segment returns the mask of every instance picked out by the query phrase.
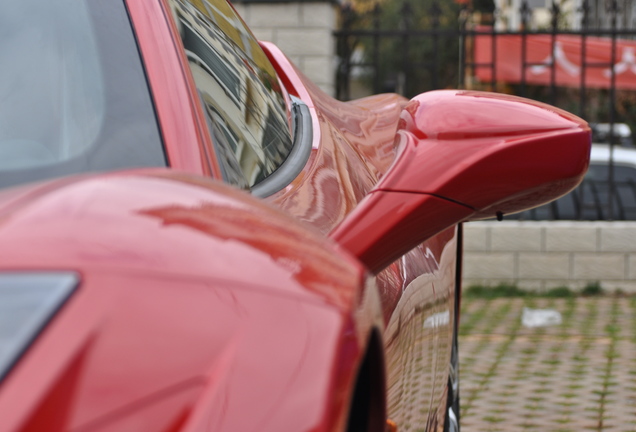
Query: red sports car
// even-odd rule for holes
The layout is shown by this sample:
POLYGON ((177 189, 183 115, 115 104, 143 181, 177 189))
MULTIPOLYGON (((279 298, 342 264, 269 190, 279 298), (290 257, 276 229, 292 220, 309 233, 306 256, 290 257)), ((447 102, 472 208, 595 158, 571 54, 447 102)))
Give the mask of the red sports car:
POLYGON ((0 0, 0 231, 0 428, 3 432, 114 431, 121 432, 458 430, 457 330, 461 265, 461 222, 520 211, 563 195, 580 181, 588 165, 591 132, 582 120, 555 108, 508 96, 466 91, 430 92, 408 101, 392 94, 345 103, 332 99, 307 80, 274 45, 257 42, 226 0, 0 0))

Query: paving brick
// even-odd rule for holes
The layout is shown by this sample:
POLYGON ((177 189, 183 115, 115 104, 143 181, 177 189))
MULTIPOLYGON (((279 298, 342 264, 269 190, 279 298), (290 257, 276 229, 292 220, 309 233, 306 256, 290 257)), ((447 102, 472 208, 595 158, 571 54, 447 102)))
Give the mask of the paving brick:
POLYGON ((302 3, 300 6, 300 23, 304 28, 317 27, 321 27, 331 29, 336 29, 336 11, 334 7, 331 3, 317 3, 302 3))
POLYGON ((636 223, 629 224, 623 223, 619 223, 616 225, 609 225, 603 226, 600 230, 600 241, 601 251, 608 252, 636 252, 636 223))
POLYGON ((543 228, 535 225, 518 224, 513 226, 493 224, 491 231, 491 247, 493 251, 540 251, 542 247, 542 236, 543 228))
POLYGON ((636 253, 635 253, 627 255, 627 259, 628 273, 628 279, 636 281, 636 253))
POLYGON ((463 265, 463 273, 465 278, 486 278, 501 279, 499 278, 515 279, 514 267, 515 263, 515 257, 513 253, 475 253, 465 257, 463 265))
POLYGON ((464 235, 463 242, 464 252, 468 253, 476 251, 481 252, 490 251, 490 242, 491 224, 482 224, 468 223, 464 225, 464 235))
POLYGON ((573 277, 577 279, 585 279, 590 281, 609 280, 623 280, 625 277, 625 259, 623 254, 590 254, 576 253, 573 258, 573 277))
POLYGON ((254 4, 250 4, 247 13, 246 21, 250 28, 257 27, 284 28, 284 27, 293 28, 297 28, 300 20, 300 8, 298 3, 281 3, 275 4, 269 3, 264 5, 254 4))
POLYGON ((570 253, 546 253, 520 252, 518 260, 518 277, 522 279, 568 279, 570 276, 570 253))
POLYGON ((288 58, 290 61, 292 63, 302 70, 303 70, 303 63, 304 57, 302 56, 297 55, 295 56, 288 56, 288 58))
MULTIPOLYGON (((548 289, 555 286, 565 286, 575 289, 580 289, 592 282, 600 281, 612 291, 619 288, 627 292, 633 292, 632 282, 636 282, 636 222, 558 222, 505 221, 500 223, 490 222, 478 222, 465 224, 465 256, 468 261, 473 253, 491 252, 495 253, 510 252, 517 254, 519 275, 515 273, 514 278, 525 284, 537 289, 537 284, 529 284, 525 281, 541 280, 540 289, 548 289), (549 258, 536 258, 540 261, 534 265, 538 271, 532 275, 527 261, 522 253, 537 252, 537 248, 547 254, 560 253, 607 254, 605 258, 600 258, 600 265, 593 263, 591 257, 577 260, 577 273, 574 274, 574 254, 570 260, 569 274, 572 278, 564 277, 565 268, 548 267, 548 272, 544 274, 541 267, 550 265, 549 258), (625 263, 615 263, 622 252, 625 263), (585 275, 594 278, 585 280, 585 275), (621 288, 623 281, 625 286, 621 288), (622 268, 624 273, 620 274, 622 268)), ((505 280, 486 276, 482 272, 483 284, 496 285, 505 280)), ((479 279, 470 277, 471 280, 479 279)))
POLYGON ((251 29, 254 35, 258 40, 271 42, 276 43, 275 33, 273 29, 268 27, 253 27, 251 29))
POLYGON ((579 227, 569 226, 564 226, 560 224, 555 224, 557 225, 545 227, 545 233, 546 251, 551 252, 593 252, 597 251, 598 241, 598 234, 599 228, 592 226, 583 226, 579 227))
POLYGON ((333 94, 334 88, 334 81, 335 71, 331 62, 331 57, 322 56, 320 57, 303 57, 303 70, 306 75, 324 91, 328 94, 333 94))
POLYGON ((249 27, 248 14, 248 8, 246 5, 240 4, 236 4, 235 2, 234 7, 235 9, 239 15, 248 25, 249 27))
POLYGON ((295 55, 310 56, 332 56, 334 51, 334 46, 330 32, 320 29, 291 29, 279 28, 276 33, 276 42, 279 48, 286 54, 291 56, 295 55))
POLYGON ((636 321, 632 312, 636 309, 631 298, 598 297, 563 299, 541 298, 479 300, 468 298, 464 305, 472 314, 486 308, 490 313, 474 315, 468 319, 480 318, 459 339, 463 403, 469 406, 462 411, 462 429, 466 432, 480 432, 500 428, 505 431, 527 430, 558 431, 634 432, 636 428, 636 356, 636 321), (512 312, 521 310, 524 306, 539 308, 549 307, 562 312, 568 311, 561 326, 518 329, 514 313, 500 313, 507 308, 512 312), (606 327, 612 323, 620 327, 620 336, 612 341, 606 327), (611 366, 608 370, 608 353, 612 345, 615 349, 611 366), (492 321, 494 314, 501 321, 499 325, 482 324, 492 321), (502 341, 508 341, 505 353, 501 353, 502 341), (599 425, 599 416, 602 409, 604 421, 599 425))

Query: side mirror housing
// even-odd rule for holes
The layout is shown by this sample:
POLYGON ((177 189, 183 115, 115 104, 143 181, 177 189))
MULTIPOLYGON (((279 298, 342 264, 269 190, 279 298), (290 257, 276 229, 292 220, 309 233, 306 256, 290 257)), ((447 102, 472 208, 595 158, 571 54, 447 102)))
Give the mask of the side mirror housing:
POLYGON ((422 94, 412 100, 402 113, 396 136, 398 155, 393 165, 372 191, 346 219, 332 231, 331 237, 358 257, 372 272, 377 273, 396 259, 430 237, 460 222, 493 217, 526 210, 562 196, 578 185, 587 170, 591 146, 591 132, 586 122, 569 113, 542 103, 507 95, 469 91, 435 91, 422 94))

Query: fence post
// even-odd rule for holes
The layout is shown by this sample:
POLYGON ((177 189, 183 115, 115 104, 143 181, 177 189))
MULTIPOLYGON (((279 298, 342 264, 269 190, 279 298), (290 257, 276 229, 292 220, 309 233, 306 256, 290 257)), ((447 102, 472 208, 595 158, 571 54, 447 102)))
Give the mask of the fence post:
POLYGON ((616 73, 615 69, 616 61, 617 17, 618 9, 617 0, 610 0, 610 3, 607 5, 610 13, 611 23, 611 50, 610 73, 611 78, 610 82, 609 101, 610 105, 609 110, 609 120, 610 126, 609 130, 610 136, 610 154, 608 179, 609 185, 608 208, 608 216, 609 220, 614 220, 614 209, 613 207, 615 198, 614 177, 614 153, 615 137, 614 130, 616 102, 616 73))
POLYGON ((433 44, 433 57, 430 69, 432 80, 431 80, 433 89, 438 87, 437 70, 439 55, 439 31, 440 18, 442 11, 437 1, 436 0, 432 3, 430 11, 433 34, 432 42, 433 44))
POLYGON ((556 37, 558 30, 558 21, 560 13, 560 9, 555 0, 553 0, 551 10, 551 49, 552 53, 551 57, 550 82, 550 103, 555 106, 556 102, 557 92, 556 81, 557 53, 556 37))
POLYGON ((374 30, 373 41, 373 56, 374 78, 373 84, 374 88, 374 93, 380 93, 380 26, 380 22, 381 8, 379 2, 376 2, 373 12, 373 26, 374 30))
POLYGON ((531 12, 531 11, 528 5, 527 0, 523 0, 520 10, 521 20, 521 83, 520 96, 525 97, 526 95, 526 85, 527 77, 526 79, 527 59, 527 34, 528 18, 531 12))
POLYGON ((467 5, 463 3, 460 10, 459 23, 459 54, 458 77, 458 88, 462 89, 466 89, 466 81, 465 77, 467 56, 466 55, 466 38, 467 23, 469 14, 467 5))
POLYGON ((406 95, 410 68, 409 55, 411 19, 413 11, 409 2, 405 1, 402 6, 401 11, 402 17, 401 15, 402 30, 403 34, 402 36, 403 44, 402 55, 403 53, 402 64, 403 62, 402 70, 398 73, 396 85, 396 92, 404 96, 406 95))
POLYGON ((587 68, 586 53, 587 55, 586 46, 586 32, 588 28, 589 20, 589 7, 588 0, 583 0, 580 10, 582 12, 581 23, 581 69, 580 92, 580 98, 579 117, 586 118, 586 76, 587 68))
POLYGON ((336 81, 336 97, 341 100, 350 100, 350 85, 351 65, 352 47, 350 47, 350 37, 349 32, 355 19, 355 13, 350 4, 346 4, 341 7, 341 16, 342 28, 337 37, 337 41, 338 47, 337 51, 340 56, 337 72, 336 81))
POLYGON ((497 9, 495 9, 492 14, 492 29, 491 31, 492 35, 491 46, 492 54, 491 58, 492 62, 491 87, 491 91, 496 91, 497 72, 496 69, 497 55, 496 32, 496 23, 497 9))

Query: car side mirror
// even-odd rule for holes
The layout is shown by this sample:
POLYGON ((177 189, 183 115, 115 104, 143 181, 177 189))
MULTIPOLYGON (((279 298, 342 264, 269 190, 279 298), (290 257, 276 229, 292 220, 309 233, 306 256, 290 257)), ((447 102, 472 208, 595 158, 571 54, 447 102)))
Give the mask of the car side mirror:
POLYGON ((535 207, 564 195, 578 185, 587 170, 591 146, 591 132, 586 122, 571 114, 548 105, 518 97, 484 92, 444 90, 424 93, 411 100, 402 113, 396 136, 398 155, 394 163, 377 185, 349 216, 331 232, 330 236, 355 255, 374 273, 379 272, 400 256, 432 236, 460 222, 500 216, 535 207))

